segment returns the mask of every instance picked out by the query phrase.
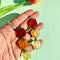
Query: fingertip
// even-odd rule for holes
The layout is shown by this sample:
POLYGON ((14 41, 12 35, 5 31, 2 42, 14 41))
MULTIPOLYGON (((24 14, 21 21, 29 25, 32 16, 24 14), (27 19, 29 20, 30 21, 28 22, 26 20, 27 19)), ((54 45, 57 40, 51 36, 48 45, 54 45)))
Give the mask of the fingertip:
POLYGON ((41 41, 41 45, 43 45, 44 42, 41 38, 40 43, 41 41))
POLYGON ((38 18, 40 14, 39 15, 39 11, 38 13, 37 11, 33 13, 32 16, 32 17, 37 18, 38 18))
POLYGON ((30 11, 33 11, 34 13, 33 9, 30 9, 24 12, 30 11))
POLYGON ((28 10, 24 12, 24 13, 28 15, 29 14, 33 14, 34 11, 31 9, 28 10))
POLYGON ((43 28, 44 27, 44 23, 41 22, 41 23, 38 24, 43 28))
POLYGON ((38 11, 34 12, 38 14, 39 17, 40 13, 38 11))
POLYGON ((34 10, 33 9, 29 9, 29 10, 34 12, 34 10))
POLYGON ((43 23, 39 23, 37 27, 35 27, 39 30, 41 30, 44 26, 44 24, 43 23))

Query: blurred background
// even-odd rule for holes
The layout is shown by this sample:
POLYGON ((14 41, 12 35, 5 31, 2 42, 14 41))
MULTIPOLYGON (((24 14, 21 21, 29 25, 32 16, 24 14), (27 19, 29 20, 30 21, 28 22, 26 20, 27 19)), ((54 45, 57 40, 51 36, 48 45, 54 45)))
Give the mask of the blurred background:
MULTIPOLYGON (((32 51, 31 54, 32 56, 30 60, 60 60, 60 0, 43 0, 39 3, 30 5, 28 4, 24 6, 18 8, 10 12, 4 16, 0 18, 0 29, 2 27, 6 24, 7 24, 8 21, 10 21, 17 16, 25 11, 29 9, 34 9, 32 10, 37 11, 41 14, 40 15, 37 19, 38 23, 43 22, 45 26, 40 32, 40 37, 39 35, 38 39, 43 39, 44 41, 44 43, 40 49, 32 51)), ((25 1, 23 0, 2 0, 2 7, 4 7, 15 3, 19 3, 25 1)), ((22 56, 21 58, 17 59, 19 60, 23 60, 22 56)))

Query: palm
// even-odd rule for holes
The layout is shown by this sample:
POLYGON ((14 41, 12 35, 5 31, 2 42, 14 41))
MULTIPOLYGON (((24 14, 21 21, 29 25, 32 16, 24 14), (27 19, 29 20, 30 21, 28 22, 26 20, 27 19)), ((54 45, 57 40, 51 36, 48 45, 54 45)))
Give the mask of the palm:
MULTIPOLYGON (((1 43, 3 43, 3 45, 0 47, 0 50, 1 48, 4 48, 2 49, 2 52, 0 52, 0 58, 1 60, 17 60, 19 57, 21 52, 21 49, 16 45, 16 42, 18 38, 16 37, 16 35, 15 35, 15 31, 13 30, 13 28, 11 28, 11 26, 8 24, 4 26, 2 29, 0 29, 1 34, 3 35, 4 37, 3 37, 3 41, 1 43)), ((36 19, 39 16, 39 13, 38 12, 33 12, 33 10, 29 10, 25 12, 11 21, 11 22, 16 28, 18 25, 20 25, 20 27, 23 27, 26 30, 28 26, 27 26, 27 20, 28 20, 28 17, 30 15, 32 16, 32 18, 35 18, 36 19), (23 18, 23 17, 25 17, 23 18), (26 20, 26 21, 25 20, 26 20), (24 22, 25 21, 25 22, 24 22), (21 24, 21 25, 20 24, 21 24)), ((43 28, 43 24, 41 23, 36 27, 38 30, 41 30, 43 28)), ((27 32, 26 35, 24 36, 25 39, 29 40, 31 37, 27 32)), ((32 51, 33 50, 32 46, 30 45, 26 49, 28 49, 29 51, 32 51)))

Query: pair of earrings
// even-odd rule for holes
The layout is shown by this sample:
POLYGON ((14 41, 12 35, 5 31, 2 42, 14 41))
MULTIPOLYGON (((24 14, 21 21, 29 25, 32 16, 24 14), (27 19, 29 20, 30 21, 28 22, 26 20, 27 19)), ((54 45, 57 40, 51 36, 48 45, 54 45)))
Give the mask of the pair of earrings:
POLYGON ((34 49, 37 49, 41 47, 41 44, 39 40, 37 40, 37 38, 39 35, 39 31, 40 30, 36 29, 37 23, 36 19, 30 18, 32 19, 29 19, 27 23, 28 25, 28 27, 26 31, 24 30, 26 29, 19 27, 21 28, 18 28, 15 30, 16 36, 17 37, 21 40, 18 41, 19 48, 22 50, 21 57, 22 55, 24 59, 27 60, 32 57, 31 56, 31 55, 29 51, 24 49, 27 48, 28 44, 31 43, 33 45, 34 49), (35 40, 30 39, 28 42, 27 40, 23 38, 26 34, 26 32, 29 32, 30 34, 34 39, 35 40))

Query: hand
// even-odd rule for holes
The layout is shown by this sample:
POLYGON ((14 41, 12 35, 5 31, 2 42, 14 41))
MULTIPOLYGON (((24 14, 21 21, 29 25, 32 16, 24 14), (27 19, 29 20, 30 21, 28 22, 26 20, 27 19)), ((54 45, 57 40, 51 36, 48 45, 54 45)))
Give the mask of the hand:
MULTIPOLYGON (((20 57, 21 49, 19 49, 19 48, 16 44, 16 42, 18 38, 16 37, 14 29, 8 24, 6 25, 2 28, 0 30, 0 60, 16 60, 20 57)), ((27 11, 23 13, 11 21, 12 24, 16 27, 18 27, 20 24, 20 27, 23 27, 26 31, 27 27, 27 21, 29 17, 29 16, 33 16, 31 17, 35 19, 39 16, 39 12, 34 12, 34 11, 30 9, 30 10, 27 11)), ((43 23, 39 23, 37 27, 35 27, 39 30, 41 30, 44 26, 44 24, 43 23)), ((26 35, 23 37, 28 40, 31 38, 31 37, 27 32, 26 35)), ((26 49, 30 51, 32 51, 33 50, 32 45, 29 45, 26 49)), ((43 40, 40 40, 42 46, 43 43, 43 40)))

